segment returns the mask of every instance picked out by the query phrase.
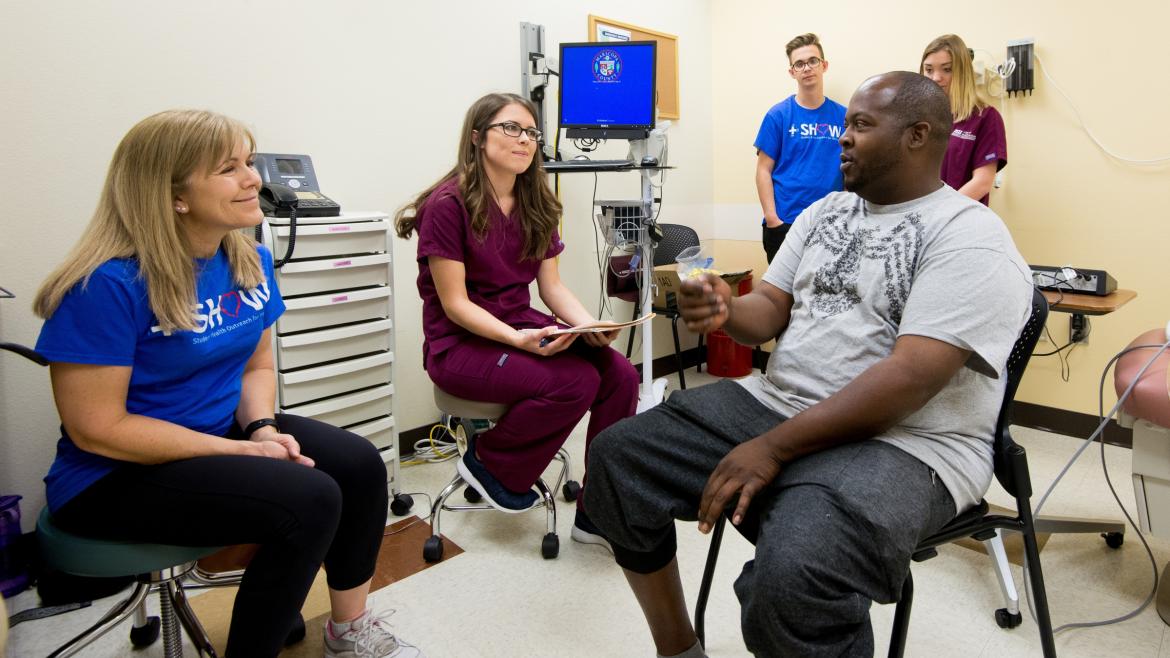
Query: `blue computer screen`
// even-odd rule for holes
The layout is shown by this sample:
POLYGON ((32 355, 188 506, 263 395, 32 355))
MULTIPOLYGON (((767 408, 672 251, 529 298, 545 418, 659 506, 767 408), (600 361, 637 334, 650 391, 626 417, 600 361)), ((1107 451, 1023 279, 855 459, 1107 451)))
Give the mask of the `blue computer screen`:
POLYGON ((617 126, 650 127, 654 126, 656 44, 652 42, 605 42, 601 43, 561 43, 560 116, 559 124, 563 127, 617 126))

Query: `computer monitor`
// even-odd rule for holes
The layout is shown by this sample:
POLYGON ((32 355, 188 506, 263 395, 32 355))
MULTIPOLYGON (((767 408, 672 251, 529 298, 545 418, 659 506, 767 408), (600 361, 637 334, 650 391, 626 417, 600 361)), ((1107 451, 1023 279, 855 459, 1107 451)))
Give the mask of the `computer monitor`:
POLYGON ((644 139, 655 125, 656 42, 651 41, 560 43, 560 71, 558 125, 566 130, 568 138, 623 139, 644 139))

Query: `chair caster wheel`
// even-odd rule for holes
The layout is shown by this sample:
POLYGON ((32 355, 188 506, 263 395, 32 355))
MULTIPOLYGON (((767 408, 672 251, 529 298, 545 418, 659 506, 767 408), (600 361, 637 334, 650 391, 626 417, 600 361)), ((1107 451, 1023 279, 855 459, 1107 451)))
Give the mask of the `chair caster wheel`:
POLYGON ((564 501, 573 502, 577 500, 581 491, 581 486, 578 482, 570 480, 563 485, 562 490, 564 501))
POLYGON ((559 553, 559 537, 554 533, 547 533, 542 541, 541 552, 544 559, 553 559, 557 557, 559 553))
POLYGON ((150 616, 147 620, 147 624, 140 627, 132 627, 130 633, 130 638, 132 645, 139 648, 148 646, 154 643, 159 637, 161 628, 161 622, 159 616, 150 616))
POLYGON ((284 642, 284 647, 289 647, 304 640, 306 633, 305 623, 302 615, 298 613, 297 619, 293 626, 290 630, 284 642))
POLYGON ((1022 620, 1022 615, 1018 612, 1014 614, 1008 612, 1007 608, 1002 608, 995 611, 995 619, 997 624, 1000 628, 1007 629, 1015 628, 1021 624, 1022 620))
POLYGON ((460 418, 455 433, 455 439, 458 453, 461 457, 466 453, 469 441, 478 434, 478 429, 472 419, 460 418))
POLYGON ((1105 540, 1107 546, 1114 549, 1120 548, 1124 542, 1124 534, 1120 532, 1109 532, 1100 534, 1105 540))
POLYGON ((482 495, 473 487, 469 485, 464 487, 463 495, 466 501, 470 503, 479 503, 482 499, 482 495))
POLYGON ((396 494, 390 504, 390 511, 396 516, 404 516, 413 508, 413 498, 407 494, 396 494))
POLYGON ((432 534, 424 543, 423 557, 426 562, 431 563, 439 562, 442 558, 443 552, 443 546, 441 537, 432 534))

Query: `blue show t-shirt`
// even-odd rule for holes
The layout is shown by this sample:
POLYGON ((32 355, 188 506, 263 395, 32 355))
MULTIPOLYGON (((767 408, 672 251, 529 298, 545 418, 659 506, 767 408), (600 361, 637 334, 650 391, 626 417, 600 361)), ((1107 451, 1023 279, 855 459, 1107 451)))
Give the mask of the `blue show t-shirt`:
POLYGON ((754 144, 755 148, 772 158, 776 162, 772 174, 774 197, 778 216, 785 223, 792 223, 804 209, 830 192, 843 190, 843 179, 840 170, 840 138, 844 130, 846 108, 828 98, 816 110, 808 110, 800 106, 793 95, 773 106, 764 117, 754 144))
MULTIPOLYGON (((243 370, 264 332, 286 309, 275 282, 271 253, 265 247, 258 247, 266 279, 257 288, 242 290, 234 283, 226 253, 221 249, 210 259, 197 259, 196 330, 162 332, 150 308, 145 280, 139 276, 139 263, 135 258, 112 259, 100 265, 86 281, 75 285, 43 326, 35 348, 51 362, 59 362, 132 367, 126 402, 127 412, 171 422, 198 432, 221 436, 231 428, 240 397, 243 370)), ((123 462, 79 449, 66 434, 58 442, 57 455, 45 479, 48 505, 54 511, 123 462)))

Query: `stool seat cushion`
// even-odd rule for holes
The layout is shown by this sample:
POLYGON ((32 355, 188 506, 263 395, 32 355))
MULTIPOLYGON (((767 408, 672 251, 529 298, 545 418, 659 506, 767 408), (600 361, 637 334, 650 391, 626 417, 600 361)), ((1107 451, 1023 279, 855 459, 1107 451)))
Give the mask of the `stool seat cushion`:
POLYGON ((505 404, 468 400, 454 396, 441 390, 438 386, 434 386, 434 397, 436 405, 440 410, 448 414, 462 418, 474 419, 495 420, 503 415, 509 407, 505 404))
MULTIPOLYGON (((1153 364, 1146 371, 1122 407, 1127 413, 1163 427, 1170 427, 1170 384, 1167 379, 1170 372, 1170 348, 1159 355, 1153 364)), ((1115 387, 1117 394, 1121 395, 1157 350, 1152 348, 1136 350, 1128 353, 1119 359, 1115 371, 1115 387)), ((1161 328, 1148 331, 1140 335, 1130 343, 1129 347, 1141 345, 1161 345, 1166 341, 1165 330, 1161 328)))
POLYGON ((157 571, 194 561, 206 555, 216 552, 222 547, 189 547, 97 539, 80 536, 66 531, 55 525, 46 507, 38 517, 37 532, 43 558, 50 567, 69 574, 93 577, 109 577, 130 576, 157 571))

